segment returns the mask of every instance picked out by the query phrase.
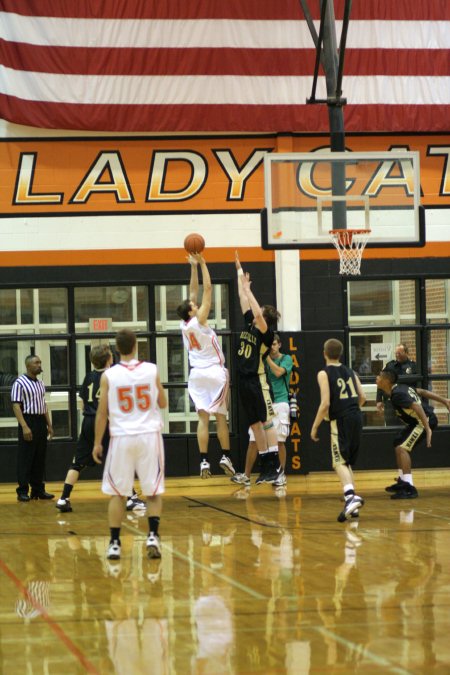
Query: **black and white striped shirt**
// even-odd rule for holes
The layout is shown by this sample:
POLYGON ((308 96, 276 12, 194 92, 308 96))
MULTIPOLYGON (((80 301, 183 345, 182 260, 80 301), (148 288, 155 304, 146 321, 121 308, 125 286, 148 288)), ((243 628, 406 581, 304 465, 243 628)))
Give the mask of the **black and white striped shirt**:
POLYGON ((23 414, 42 415, 46 413, 45 392, 45 386, 43 382, 39 380, 35 380, 24 374, 17 378, 12 387, 11 394, 11 399, 12 403, 20 403, 23 414))

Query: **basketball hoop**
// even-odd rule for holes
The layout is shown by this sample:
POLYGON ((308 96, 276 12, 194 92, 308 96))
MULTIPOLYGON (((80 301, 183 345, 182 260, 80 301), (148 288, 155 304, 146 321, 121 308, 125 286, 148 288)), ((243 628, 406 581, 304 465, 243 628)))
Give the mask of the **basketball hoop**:
POLYGON ((336 229, 328 231, 332 242, 339 254, 340 260, 340 266, 339 273, 342 275, 360 275, 361 260, 363 252, 371 233, 371 229, 336 229))

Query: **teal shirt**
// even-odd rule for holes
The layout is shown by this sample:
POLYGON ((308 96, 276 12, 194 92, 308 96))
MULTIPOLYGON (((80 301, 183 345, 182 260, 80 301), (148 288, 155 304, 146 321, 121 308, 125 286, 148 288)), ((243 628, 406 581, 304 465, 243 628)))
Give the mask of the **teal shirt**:
POLYGON ((293 367, 293 361, 291 355, 283 354, 277 359, 272 359, 276 365, 285 369, 286 373, 280 377, 276 377, 271 370, 269 364, 265 364, 267 378, 273 394, 273 399, 275 403, 284 402, 289 402, 289 383, 291 374, 293 367))

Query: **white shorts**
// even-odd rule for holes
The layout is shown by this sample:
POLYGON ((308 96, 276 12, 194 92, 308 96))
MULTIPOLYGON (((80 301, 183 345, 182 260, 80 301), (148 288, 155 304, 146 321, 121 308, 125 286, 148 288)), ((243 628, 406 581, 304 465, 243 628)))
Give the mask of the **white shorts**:
POLYGON ((164 493, 164 447, 162 435, 158 430, 147 434, 115 436, 110 439, 109 447, 104 469, 102 485, 102 492, 109 495, 128 496, 132 494, 135 472, 139 479, 142 492, 146 497, 164 493))
POLYGON ((218 413, 226 415, 228 407, 229 376, 226 368, 219 365, 212 365, 205 368, 192 368, 189 375, 188 384, 188 391, 197 411, 203 410, 210 414, 218 413))
MULTIPOLYGON (((273 403, 275 415, 272 419, 275 428, 277 432, 277 438, 278 442, 285 442, 289 434, 290 426, 290 413, 289 404, 285 402, 273 403)), ((250 426, 248 430, 249 440, 251 442, 255 441, 254 433, 250 426)))

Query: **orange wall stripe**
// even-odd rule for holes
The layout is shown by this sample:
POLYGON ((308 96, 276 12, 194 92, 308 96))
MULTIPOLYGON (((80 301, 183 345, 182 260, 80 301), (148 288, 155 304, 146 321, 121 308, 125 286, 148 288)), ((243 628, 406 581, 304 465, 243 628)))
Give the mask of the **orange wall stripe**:
MULTIPOLYGON (((51 251, 22 251, 0 252, 0 267, 26 267, 106 265, 184 264, 186 260, 185 250, 181 249, 145 249, 103 250, 51 251)), ((369 249, 364 251, 363 259, 409 258, 450 257, 450 242, 431 242, 420 248, 395 248, 369 249)), ((257 247, 239 248, 241 262, 274 262, 275 256, 275 251, 266 251, 257 247)), ((234 263, 234 248, 211 248, 205 249, 205 257, 208 263, 234 263)), ((329 260, 338 259, 336 250, 320 249, 308 249, 299 251, 301 260, 329 260)))
MULTIPOLYGON (((87 265, 124 265, 185 264, 187 255, 183 248, 177 249, 137 249, 56 251, 22 251, 0 252, 0 267, 80 266, 87 265)), ((273 262, 275 257, 274 251, 265 251, 257 247, 239 248, 241 262, 273 262)), ((234 263, 235 248, 206 248, 204 255, 208 263, 223 262, 234 263)))

